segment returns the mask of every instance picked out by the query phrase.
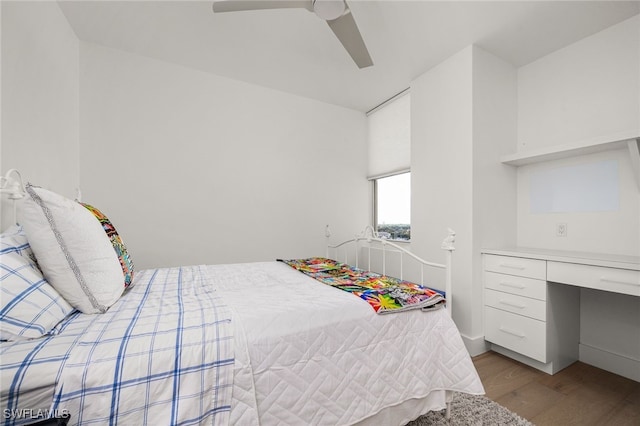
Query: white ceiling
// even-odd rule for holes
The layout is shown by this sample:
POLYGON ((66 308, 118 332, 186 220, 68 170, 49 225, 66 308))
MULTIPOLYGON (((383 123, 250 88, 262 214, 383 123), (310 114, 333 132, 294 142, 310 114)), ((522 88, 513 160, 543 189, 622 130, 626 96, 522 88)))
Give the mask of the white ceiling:
POLYGON ((352 0, 348 2, 373 59, 374 67, 358 69, 325 22, 305 9, 282 9, 213 14, 211 1, 58 1, 79 39, 155 58, 220 75, 359 110, 366 111, 410 85, 411 80, 470 44, 475 44, 517 66, 521 66, 639 13, 640 1, 452 1, 352 0))

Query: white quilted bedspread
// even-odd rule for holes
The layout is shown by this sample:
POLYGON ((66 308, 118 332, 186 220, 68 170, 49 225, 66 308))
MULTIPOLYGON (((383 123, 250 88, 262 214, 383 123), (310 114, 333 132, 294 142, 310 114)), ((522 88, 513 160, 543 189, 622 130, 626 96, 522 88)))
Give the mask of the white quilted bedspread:
POLYGON ((484 393, 482 385, 454 323, 444 309, 431 312, 411 311, 388 315, 377 315, 367 303, 355 296, 320 283, 279 262, 208 266, 210 278, 232 310, 236 340, 231 425, 348 425, 364 420, 386 408, 429 395, 433 390, 450 390, 476 394, 484 393))

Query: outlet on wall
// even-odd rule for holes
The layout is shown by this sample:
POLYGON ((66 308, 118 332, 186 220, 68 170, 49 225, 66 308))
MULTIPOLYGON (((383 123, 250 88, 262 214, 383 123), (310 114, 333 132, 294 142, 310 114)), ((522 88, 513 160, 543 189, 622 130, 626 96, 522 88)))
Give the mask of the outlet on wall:
POLYGON ((556 226, 556 236, 559 237, 567 237, 567 227, 568 229, 567 223, 557 223, 556 226))

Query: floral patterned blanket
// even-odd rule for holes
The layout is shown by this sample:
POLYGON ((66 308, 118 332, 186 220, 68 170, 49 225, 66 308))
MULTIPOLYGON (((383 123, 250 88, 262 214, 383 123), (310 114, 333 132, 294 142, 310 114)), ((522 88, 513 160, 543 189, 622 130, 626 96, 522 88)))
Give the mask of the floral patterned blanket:
POLYGON ((442 306, 446 300, 443 292, 406 281, 368 271, 362 270, 331 259, 314 257, 306 259, 278 260, 323 283, 356 295, 370 304, 376 313, 383 314, 415 309, 430 310, 442 306))

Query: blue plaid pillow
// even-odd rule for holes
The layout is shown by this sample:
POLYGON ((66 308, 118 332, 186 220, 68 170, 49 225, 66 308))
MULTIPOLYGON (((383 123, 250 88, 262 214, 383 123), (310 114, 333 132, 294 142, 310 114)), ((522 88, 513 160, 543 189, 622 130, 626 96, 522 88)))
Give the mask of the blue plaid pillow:
POLYGON ((73 311, 73 307, 46 281, 37 266, 27 257, 21 255, 18 250, 5 250, 0 255, 0 340, 16 340, 34 338, 38 338, 51 332, 53 328, 73 311))
POLYGON ((0 255, 2 255, 13 252, 17 253, 30 259, 35 263, 35 256, 29 244, 25 233, 21 225, 13 225, 1 234, 0 235, 0 255))

